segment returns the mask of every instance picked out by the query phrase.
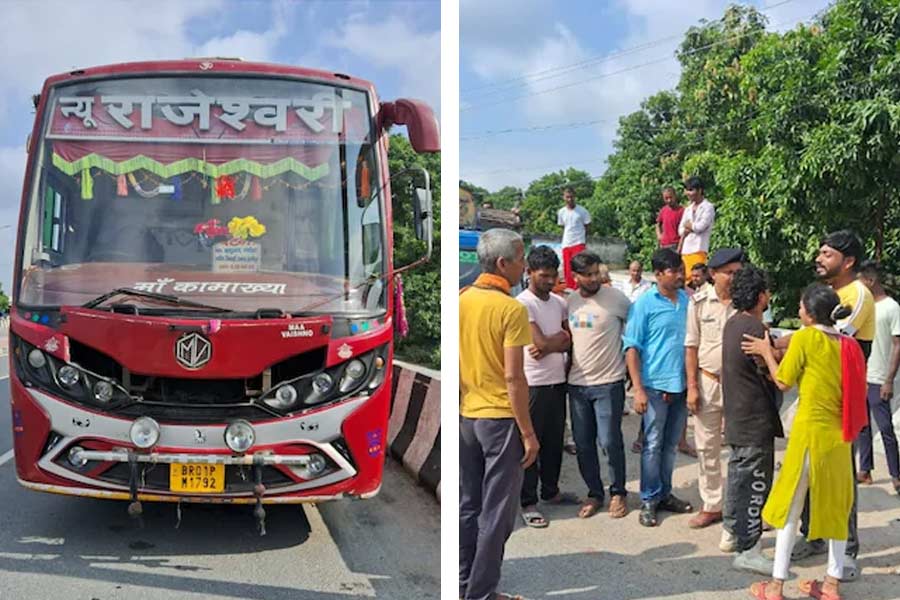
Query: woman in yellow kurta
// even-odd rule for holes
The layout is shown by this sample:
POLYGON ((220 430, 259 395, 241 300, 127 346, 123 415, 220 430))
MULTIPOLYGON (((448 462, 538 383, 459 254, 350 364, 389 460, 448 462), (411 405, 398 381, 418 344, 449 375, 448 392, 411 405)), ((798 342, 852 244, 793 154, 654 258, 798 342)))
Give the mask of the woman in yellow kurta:
POLYGON ((810 503, 810 539, 828 539, 829 563, 824 585, 814 581, 801 582, 800 589, 814 598, 839 600, 839 582, 842 572, 853 493, 851 443, 843 441, 842 418, 843 411, 841 338, 834 326, 835 321, 848 316, 849 309, 840 305, 839 297, 830 287, 815 283, 803 292, 798 316, 805 327, 791 337, 788 348, 779 366, 768 339, 749 338, 744 344, 745 351, 763 357, 778 388, 786 390, 799 383, 799 403, 779 475, 764 507, 763 519, 778 529, 772 582, 756 583, 751 588, 751 594, 758 599, 781 599, 784 580, 788 577, 790 559, 807 489, 810 503))

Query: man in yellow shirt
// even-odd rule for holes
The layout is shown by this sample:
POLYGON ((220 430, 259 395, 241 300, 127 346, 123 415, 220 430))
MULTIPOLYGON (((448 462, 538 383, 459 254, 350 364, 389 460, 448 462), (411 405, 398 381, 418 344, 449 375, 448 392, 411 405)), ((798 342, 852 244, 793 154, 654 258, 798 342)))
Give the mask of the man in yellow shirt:
MULTIPOLYGON (((875 303, 871 292, 858 278, 859 269, 865 257, 862 243, 856 234, 848 229, 829 233, 821 242, 819 251, 815 261, 815 269, 817 277, 836 291, 843 306, 847 306, 852 311, 849 317, 836 322, 835 327, 844 334, 854 337, 861 346, 864 355, 868 360, 875 331, 875 303)), ((857 446, 853 443, 854 497, 850 519, 842 581, 852 581, 858 578, 859 570, 856 560, 859 550, 859 543, 857 527, 857 501, 855 455, 857 446)), ((797 561, 811 554, 819 554, 828 551, 824 540, 803 540, 795 546, 792 558, 797 561)), ((805 539, 809 531, 808 501, 802 514, 801 531, 805 539)))
POLYGON ((510 597, 496 592, 505 544, 514 527, 525 470, 535 461, 539 448, 529 411, 529 392, 524 370, 523 348, 533 342, 526 307, 510 295, 511 286, 519 282, 525 269, 524 242, 516 232, 503 229, 491 229, 481 235, 476 249, 482 273, 471 287, 461 294, 459 300, 460 446, 459 451, 460 469, 459 540, 460 550, 459 595, 466 600, 506 600, 510 597))

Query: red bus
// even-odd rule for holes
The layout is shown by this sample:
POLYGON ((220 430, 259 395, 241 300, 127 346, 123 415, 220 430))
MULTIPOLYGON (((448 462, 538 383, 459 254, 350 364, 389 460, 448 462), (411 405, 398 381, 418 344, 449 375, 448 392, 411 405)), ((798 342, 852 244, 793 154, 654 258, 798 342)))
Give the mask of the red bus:
MULTIPOLYGON (((47 492, 131 501, 129 513, 141 514, 141 501, 254 503, 264 533, 264 503, 291 503, 376 495, 382 480, 391 389, 394 275, 387 129, 405 124, 416 152, 439 152, 439 131, 433 111, 419 100, 380 101, 371 83, 344 74, 229 59, 207 59, 116 64, 51 76, 35 100, 36 111, 22 196, 10 325, 10 375, 17 480, 26 488, 47 492)), ((427 173, 410 206, 419 236, 431 247, 430 193, 427 173)))

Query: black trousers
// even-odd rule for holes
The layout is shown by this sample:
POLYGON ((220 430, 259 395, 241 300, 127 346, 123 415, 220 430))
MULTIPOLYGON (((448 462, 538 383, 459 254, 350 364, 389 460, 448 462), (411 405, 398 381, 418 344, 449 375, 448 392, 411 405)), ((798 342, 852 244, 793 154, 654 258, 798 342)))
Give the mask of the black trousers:
POLYGON ((559 492, 558 484, 560 476, 563 451, 566 409, 566 383, 529 387, 530 413, 533 425, 540 447, 538 458, 525 472, 521 493, 521 507, 536 505, 538 501, 538 485, 540 481, 540 498, 546 500, 555 497, 559 492))
POLYGON ((772 487, 774 468, 774 444, 767 447, 753 446, 732 446, 728 464, 727 481, 723 519, 723 526, 737 538, 737 548, 739 552, 749 550, 758 542, 762 534, 762 521, 761 512, 772 487))

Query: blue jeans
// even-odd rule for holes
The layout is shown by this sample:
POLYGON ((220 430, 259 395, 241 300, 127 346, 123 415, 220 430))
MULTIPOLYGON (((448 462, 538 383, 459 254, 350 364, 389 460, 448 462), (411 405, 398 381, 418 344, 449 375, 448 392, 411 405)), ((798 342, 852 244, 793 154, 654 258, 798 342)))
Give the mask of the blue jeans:
POLYGON ((621 426, 625 400, 624 380, 614 383, 590 386, 569 385, 570 409, 573 435, 576 446, 579 471, 589 490, 589 497, 603 500, 604 492, 597 449, 598 442, 605 452, 608 459, 610 482, 610 496, 626 496, 625 460, 624 445, 621 426))
POLYGON ((657 503, 668 497, 671 492, 671 484, 676 455, 676 449, 687 420, 686 392, 672 393, 646 388, 648 399, 647 409, 642 418, 645 434, 644 442, 641 454, 641 474, 640 481, 642 502, 657 503), (669 402, 664 401, 664 396, 668 398, 669 402))

